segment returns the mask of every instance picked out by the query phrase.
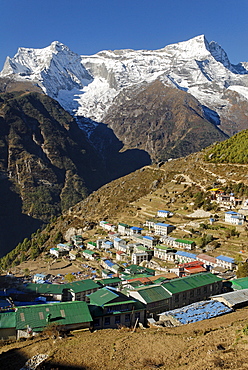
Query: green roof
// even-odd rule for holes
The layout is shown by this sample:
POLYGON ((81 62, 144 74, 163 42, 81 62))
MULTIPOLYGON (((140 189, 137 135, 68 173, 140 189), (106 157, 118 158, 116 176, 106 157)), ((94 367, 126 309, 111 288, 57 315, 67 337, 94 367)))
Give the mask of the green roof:
POLYGON ((147 286, 149 287, 144 287, 136 289, 136 290, 144 300, 146 303, 150 303, 160 301, 168 298, 172 296, 161 286, 147 286))
POLYGON ((175 239, 175 243, 176 242, 187 244, 191 244, 196 242, 184 239, 175 239))
POLYGON ((157 245, 153 248, 156 249, 154 248, 164 250, 166 251, 171 250, 171 251, 174 250, 170 247, 162 245, 157 245))
POLYGON ((118 225, 128 228, 130 227, 130 226, 124 223, 119 223, 118 225))
POLYGON ((15 328, 16 326, 16 312, 3 312, 5 313, 0 313, 0 328, 15 328))
POLYGON ((240 278, 232 280, 231 279, 232 287, 237 290, 247 289, 248 287, 248 277, 243 277, 245 278, 240 278))
POLYGON ((145 247, 141 245, 137 246, 134 248, 138 250, 145 251, 146 252, 147 251, 147 247, 145 247))
POLYGON ((96 282, 91 279, 85 279, 87 280, 82 280, 73 282, 71 283, 65 284, 67 289, 69 289, 73 291, 75 293, 77 293, 93 289, 98 289, 99 287, 99 286, 96 282))
POLYGON ((52 304, 44 304, 33 306, 18 307, 16 313, 16 329, 20 329, 25 330, 28 324, 33 330, 40 330, 45 327, 49 324, 56 323, 62 325, 66 325, 83 323, 93 321, 91 316, 86 302, 80 301, 75 301, 73 302, 68 302, 52 304))
POLYGON ((68 284, 51 284, 43 283, 45 284, 27 283, 23 290, 24 292, 34 294, 34 293, 41 294, 62 294, 63 290, 66 289, 66 285, 68 284))
POLYGON ((89 241, 87 244, 89 244, 95 246, 97 245, 96 242, 89 241))
POLYGON ((99 280, 100 283, 104 285, 112 284, 113 283, 117 283, 121 282, 121 279, 117 277, 113 278, 108 278, 99 280))
POLYGON ((91 304, 93 304, 97 306, 102 306, 118 297, 118 294, 106 288, 103 288, 89 295, 90 303, 91 304))
POLYGON ((221 279, 211 273, 202 273, 200 274, 196 274, 192 276, 182 277, 184 278, 173 279, 172 281, 162 284, 162 286, 172 294, 174 294, 193 289, 197 288, 214 283, 221 281, 221 279))
POLYGON ((87 250, 87 249, 82 252, 90 255, 96 254, 95 253, 95 252, 91 250, 87 250))

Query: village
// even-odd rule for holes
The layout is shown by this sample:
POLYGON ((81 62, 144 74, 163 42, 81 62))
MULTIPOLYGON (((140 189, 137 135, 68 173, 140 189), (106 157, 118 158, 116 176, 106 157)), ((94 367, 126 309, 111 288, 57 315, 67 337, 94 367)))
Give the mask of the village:
MULTIPOLYGON (((0 310, 0 338, 4 340, 9 339, 17 339, 38 334, 50 325, 55 325, 64 331, 79 329, 88 329, 92 330, 124 327, 149 326, 177 326, 229 313, 239 307, 248 305, 248 278, 237 278, 238 264, 245 261, 240 250, 238 257, 217 253, 212 237, 202 246, 197 245, 197 239, 179 237, 175 233, 181 226, 167 222, 173 219, 173 212, 169 210, 157 210, 153 218, 145 221, 142 226, 132 226, 120 221, 116 224, 104 220, 99 222, 98 228, 102 230, 101 237, 85 241, 81 233, 70 234, 69 239, 66 243, 59 243, 48 250, 44 255, 50 267, 61 264, 70 268, 65 275, 59 268, 56 275, 43 272, 33 273, 27 270, 24 279, 10 272, 7 276, 2 276, 0 310)), ((222 206, 222 219, 217 220, 212 216, 204 220, 204 227, 218 223, 237 226, 242 229, 246 227, 246 215, 242 210, 248 203, 235 198, 233 194, 227 195, 217 189, 212 189, 212 199, 222 206), (238 206, 242 211, 234 211, 238 206)))

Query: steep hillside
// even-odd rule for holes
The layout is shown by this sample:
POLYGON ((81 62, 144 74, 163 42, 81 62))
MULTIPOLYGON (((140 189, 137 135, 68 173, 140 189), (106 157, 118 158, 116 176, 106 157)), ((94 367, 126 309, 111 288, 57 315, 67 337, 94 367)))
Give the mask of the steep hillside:
MULTIPOLYGON (((117 177, 122 176, 150 162, 149 157, 145 152, 143 156, 140 150, 118 153, 122 146, 111 130, 104 126, 102 130, 98 126, 99 137, 103 137, 106 130, 110 131, 107 136, 109 140, 105 146, 107 154, 96 150, 71 116, 54 100, 43 94, 32 92, 17 91, 19 92, 5 92, 0 95, 0 160, 1 182, 1 230, 0 246, 2 255, 14 247, 25 237, 30 235, 44 222, 48 221, 78 202, 105 183, 117 177)), ((27 90, 32 89, 31 85, 26 85, 27 90)), ((21 83, 18 88, 26 87, 21 83)))
POLYGON ((205 158, 207 161, 217 163, 231 163, 248 164, 248 130, 244 130, 229 139, 221 143, 215 145, 207 151, 205 158))
POLYGON ((224 140, 228 137, 214 124, 205 119, 205 115, 201 105, 194 97, 187 93, 172 87, 166 87, 161 81, 157 80, 149 84, 145 84, 134 89, 124 89, 115 100, 104 119, 104 122, 108 124, 113 130, 117 136, 124 144, 126 148, 137 148, 146 150, 154 161, 172 158, 182 157, 193 152, 196 152, 216 141, 220 141, 224 140))

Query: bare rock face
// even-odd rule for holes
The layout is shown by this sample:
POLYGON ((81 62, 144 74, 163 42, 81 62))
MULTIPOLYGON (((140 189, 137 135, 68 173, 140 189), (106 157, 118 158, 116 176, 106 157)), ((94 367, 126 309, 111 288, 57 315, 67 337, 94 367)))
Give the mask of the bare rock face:
POLYGON ((228 137, 215 125, 209 122, 205 117, 204 112, 200 104, 194 97, 187 93, 171 87, 166 87, 161 81, 157 80, 149 84, 143 84, 135 89, 129 88, 120 93, 104 118, 104 121, 111 127, 118 137, 124 144, 124 148, 137 148, 146 150, 154 161, 163 160, 170 158, 180 157, 202 149, 215 141, 222 141, 228 137))

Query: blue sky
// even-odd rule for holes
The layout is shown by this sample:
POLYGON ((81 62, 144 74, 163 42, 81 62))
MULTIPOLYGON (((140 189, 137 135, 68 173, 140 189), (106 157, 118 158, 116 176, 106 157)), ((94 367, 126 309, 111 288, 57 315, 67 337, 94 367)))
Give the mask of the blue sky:
POLYGON ((7 0, 0 0, 0 71, 7 55, 13 57, 19 47, 25 47, 42 48, 49 45, 53 41, 57 40, 65 44, 73 51, 82 55, 89 55, 105 49, 159 49, 169 44, 185 40, 204 33, 208 41, 216 41, 225 49, 231 62, 235 64, 241 61, 248 61, 248 24, 247 20, 248 8, 248 0, 159 0, 7 0))

